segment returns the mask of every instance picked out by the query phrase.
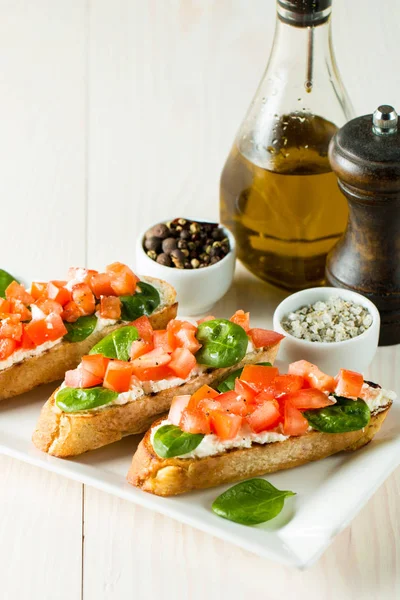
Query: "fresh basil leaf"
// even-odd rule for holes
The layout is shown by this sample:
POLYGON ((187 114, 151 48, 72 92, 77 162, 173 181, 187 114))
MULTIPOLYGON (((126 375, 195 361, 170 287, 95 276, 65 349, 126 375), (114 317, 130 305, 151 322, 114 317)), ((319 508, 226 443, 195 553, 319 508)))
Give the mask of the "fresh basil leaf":
POLYGON ((290 491, 280 491, 267 481, 263 479, 255 478, 250 480, 244 481, 230 488, 219 496, 212 504, 212 510, 218 515, 226 519, 245 525, 256 525, 270 520, 277 516, 281 511, 284 505, 285 498, 296 495, 290 491))
POLYGON ((196 335, 197 340, 202 344, 202 348, 196 353, 197 362, 216 368, 224 368, 232 366, 241 361, 246 354, 248 343, 248 338, 246 333, 243 328, 236 324, 224 319, 216 319, 201 323, 198 328, 196 335))
MULTIPOLYGON (((241 376, 243 369, 243 367, 232 372, 223 380, 219 383, 216 389, 220 392, 223 393, 234 390, 235 384, 235 380, 241 376)), ((262 362, 260 363, 256 363, 260 366, 273 366, 268 362, 262 362)))
POLYGON ((136 327, 130 326, 125 326, 113 331, 101 340, 90 350, 89 354, 101 354, 107 358, 116 359, 123 361, 128 361, 130 357, 130 352, 133 341, 137 340, 139 336, 136 327))
POLYGON ((66 387, 59 390, 56 395, 56 405, 64 412, 71 413, 89 410, 106 405, 113 401, 118 396, 118 392, 101 387, 96 387, 84 389, 66 387))
POLYGON ((79 342, 84 340, 91 335, 96 327, 97 321, 96 315, 91 315, 79 317, 76 321, 72 323, 64 322, 66 328, 69 333, 65 334, 63 339, 69 342, 79 342))
POLYGON ((335 396, 337 401, 334 405, 319 409, 306 411, 303 413, 306 418, 313 429, 326 433, 342 433, 361 430, 369 423, 371 414, 368 405, 361 399, 353 400, 343 397, 335 396))
POLYGON ((157 289, 145 282, 139 282, 138 285, 139 291, 132 295, 122 296, 120 298, 122 304, 121 311, 121 319, 125 321, 132 321, 144 315, 151 315, 160 304, 160 295, 157 289))
POLYGON ((15 281, 19 283, 17 279, 3 269, 0 269, 0 297, 5 298, 5 291, 11 282, 15 281))
POLYGON ((195 449, 200 443, 205 436, 202 434, 193 434, 184 432, 178 427, 174 425, 164 425, 157 430, 154 436, 153 443, 154 449, 159 456, 163 458, 170 458, 183 455, 195 449))

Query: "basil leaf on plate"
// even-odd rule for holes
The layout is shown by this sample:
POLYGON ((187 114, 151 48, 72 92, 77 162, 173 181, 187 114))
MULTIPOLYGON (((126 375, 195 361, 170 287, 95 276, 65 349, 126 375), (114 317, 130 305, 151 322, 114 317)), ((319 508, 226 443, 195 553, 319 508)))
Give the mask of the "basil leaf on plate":
MULTIPOLYGON (((232 372, 223 380, 219 383, 216 389, 221 393, 223 393, 234 390, 235 384, 235 380, 241 376, 243 369, 243 367, 232 372)), ((257 363, 258 366, 273 366, 268 362, 257 363)))
POLYGON ((90 350, 89 354, 101 354, 107 358, 116 359, 123 361, 128 361, 130 357, 130 352, 133 341, 137 340, 139 336, 136 327, 132 326, 125 326, 111 332, 101 340, 90 350))
POLYGON ((148 283, 140 282, 138 284, 139 291, 132 295, 121 296, 120 299, 122 304, 121 311, 121 320, 128 321, 132 321, 144 315, 150 316, 160 304, 160 295, 157 289, 148 283))
POLYGON ((0 269, 0 297, 5 298, 5 291, 11 282, 15 281, 19 283, 17 279, 3 269, 0 269))
POLYGON ((94 314, 92 315, 79 317, 74 323, 63 322, 68 332, 69 333, 65 334, 63 339, 69 342, 79 342, 84 340, 91 335, 96 327, 97 322, 97 318, 94 314))
POLYGON ((212 510, 218 515, 226 519, 245 525, 256 525, 270 520, 277 516, 282 510, 286 498, 296 494, 290 491, 281 491, 276 488, 270 483, 264 479, 254 478, 237 484, 230 488, 219 496, 212 504, 212 510))
POLYGON ((242 327, 228 320, 222 319, 216 319, 201 323, 198 328, 196 335, 197 340, 202 344, 202 348, 196 353, 196 358, 197 362, 216 368, 224 368, 232 366, 241 361, 244 357, 246 353, 248 344, 248 338, 246 333, 242 327))
POLYGON ((159 456, 163 458, 170 458, 182 455, 192 451, 199 445, 204 437, 204 434, 193 434, 184 432, 178 427, 174 425, 164 425, 157 430, 154 436, 153 443, 154 449, 159 456))
POLYGON ((59 390, 56 395, 56 405, 64 412, 71 413, 88 410, 109 404, 111 402, 118 396, 117 392, 101 387, 96 387, 84 389, 66 387, 59 390))
POLYGON ((335 396, 337 401, 334 405, 319 409, 306 411, 303 414, 313 429, 326 433, 342 433, 361 430, 369 423, 371 414, 368 405, 361 399, 353 400, 343 397, 335 396))

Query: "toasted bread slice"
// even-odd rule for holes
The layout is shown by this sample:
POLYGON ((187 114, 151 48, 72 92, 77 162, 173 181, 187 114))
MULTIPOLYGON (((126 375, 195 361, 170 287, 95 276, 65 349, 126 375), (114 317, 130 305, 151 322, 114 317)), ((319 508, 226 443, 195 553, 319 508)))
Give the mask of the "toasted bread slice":
MULTIPOLYGON (((0 371, 0 400, 9 398, 31 390, 39 385, 63 379, 66 371, 77 367, 82 356, 88 353, 95 344, 112 331, 124 325, 124 322, 109 326, 99 331, 93 333, 87 338, 81 342, 71 342, 63 341, 39 355, 27 358, 21 362, 17 363, 6 369, 0 371)), ((161 296, 161 303, 159 307, 149 318, 154 329, 163 329, 171 319, 175 318, 177 312, 176 293, 174 288, 169 284, 161 280, 143 276, 142 280, 152 284, 156 284, 161 296)))
MULTIPOLYGON (((388 413, 390 405, 384 410, 371 417, 369 424, 362 430, 345 433, 331 434, 313 431, 298 437, 291 437, 284 441, 265 444, 266 445, 254 444, 249 448, 228 450, 221 454, 200 458, 180 458, 162 459, 155 453, 150 440, 151 430, 148 431, 140 443, 134 456, 127 477, 128 482, 145 491, 161 496, 171 496, 199 489, 204 489, 263 475, 290 468, 321 459, 342 451, 356 450, 370 442, 380 428, 388 413)), ((154 426, 161 422, 161 418, 154 426)))
POLYGON ((41 413, 33 439, 34 444, 40 449, 54 456, 63 457, 78 455, 114 442, 127 435, 142 433, 153 423, 155 419, 169 409, 173 397, 177 394, 191 394, 204 384, 214 385, 223 379, 231 372, 247 364, 264 361, 274 362, 279 347, 279 342, 268 348, 260 349, 246 355, 241 363, 228 368, 210 369, 182 385, 142 397, 135 401, 122 405, 107 406, 102 409, 78 413, 62 413, 55 404, 55 392, 43 407, 41 413))

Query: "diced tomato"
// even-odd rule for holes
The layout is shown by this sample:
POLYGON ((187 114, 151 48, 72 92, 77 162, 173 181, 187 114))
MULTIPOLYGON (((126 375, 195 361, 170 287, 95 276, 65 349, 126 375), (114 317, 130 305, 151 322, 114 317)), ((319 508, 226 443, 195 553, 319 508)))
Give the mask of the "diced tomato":
POLYGON ((209 321, 217 319, 215 318, 217 317, 211 315, 202 318, 198 320, 197 321, 198 325, 201 325, 199 324, 209 321))
POLYGON ((95 311, 95 299, 93 294, 88 284, 86 283, 80 283, 73 286, 72 293, 72 299, 76 304, 80 310, 80 314, 84 316, 93 314, 95 311))
POLYGON ((181 419, 183 410, 186 408, 190 399, 190 395, 178 395, 173 398, 169 412, 168 416, 168 420, 174 425, 179 426, 181 419))
POLYGON ((21 321, 30 321, 32 317, 31 311, 29 310, 25 304, 23 304, 20 300, 14 299, 9 300, 11 301, 6 301, 4 302, 9 302, 11 311, 14 314, 19 315, 21 321))
POLYGON ((167 365, 163 365, 159 366, 142 368, 134 368, 134 374, 139 381, 158 381, 166 379, 174 375, 167 365))
POLYGON ((129 267, 121 263, 117 262, 106 266, 106 272, 110 277, 112 290, 118 295, 130 295, 134 294, 139 279, 132 271, 129 267))
POLYGON ((180 330, 175 333, 175 338, 178 342, 179 346, 187 349, 194 354, 200 349, 202 345, 198 341, 195 336, 196 330, 183 326, 180 330))
POLYGON ((278 401, 274 400, 268 400, 257 407, 246 419, 252 430, 257 433, 271 429, 277 425, 281 419, 278 401))
POLYGON ((360 373, 348 370, 341 369, 335 381, 336 381, 335 393, 340 396, 353 397, 359 397, 364 382, 363 377, 360 373))
POLYGON ((256 348, 273 346, 284 338, 285 336, 276 332, 259 328, 253 328, 248 331, 248 335, 249 335, 254 347, 256 348))
POLYGON ((92 277, 90 282, 90 286, 95 296, 99 298, 102 296, 112 296, 116 294, 111 286, 111 278, 109 274, 105 273, 97 273, 92 277))
POLYGON ((324 391, 333 391, 335 387, 335 382, 334 378, 322 372, 316 365, 304 360, 300 360, 289 365, 288 373, 294 375, 298 375, 303 377, 309 383, 311 387, 324 391))
POLYGON ((230 319, 230 321, 240 326, 247 332, 249 331, 250 327, 250 314, 249 312, 245 313, 243 310, 239 310, 235 312, 235 313, 230 319))
POLYGON ((6 338, 11 339, 16 341, 20 341, 22 337, 23 331, 23 326, 20 320, 19 315, 10 315, 0 321, 0 338, 6 338))
POLYGON ((135 340, 132 344, 130 352, 130 358, 133 360, 153 350, 154 346, 152 342, 146 342, 142 340, 135 340))
POLYGON ((237 394, 233 391, 228 391, 218 396, 218 401, 221 405, 223 411, 241 416, 247 415, 249 411, 249 407, 242 399, 238 398, 237 394))
POLYGON ((28 305, 32 304, 34 300, 30 294, 26 291, 24 285, 18 284, 15 280, 9 284, 5 291, 7 301, 8 300, 15 299, 20 300, 23 304, 28 305))
POLYGON ((71 293, 68 289, 64 287, 60 287, 58 284, 63 282, 50 281, 47 286, 46 293, 48 298, 55 301, 61 305, 61 306, 65 306, 72 298, 71 293))
POLYGON ((0 298, 0 314, 11 314, 12 310, 12 308, 11 301, 0 298))
POLYGON ((189 410, 187 409, 183 410, 179 426, 182 430, 188 433, 196 433, 207 434, 211 433, 210 419, 205 413, 200 410, 189 410))
POLYGON ((68 281, 75 280, 90 285, 92 279, 98 272, 95 270, 78 267, 71 267, 68 271, 68 281))
MULTIPOLYGON (((268 390, 260 392, 255 398, 255 404, 257 405, 262 404, 265 402, 270 401, 275 399, 275 394, 273 390, 269 389, 268 390)), ((278 401, 279 403, 279 398, 278 401)))
POLYGON ((61 315, 63 312, 63 307, 56 301, 49 298, 42 297, 35 302, 35 306, 36 306, 46 315, 53 313, 61 315))
POLYGON ((91 373, 95 376, 102 379, 104 378, 107 367, 110 360, 101 354, 94 354, 90 355, 86 355, 82 357, 82 367, 87 371, 91 373))
POLYGON ((17 342, 15 340, 7 338, 3 338, 5 339, 0 339, 0 360, 4 360, 8 358, 15 350, 17 346, 17 342))
POLYGON ((217 397, 219 398, 219 393, 207 385, 203 385, 191 396, 188 408, 192 410, 198 408, 200 400, 212 400, 217 397))
POLYGON ((138 369, 151 368, 166 365, 171 361, 170 355, 166 353, 160 348, 157 348, 143 355, 132 361, 133 366, 138 369))
POLYGON ((119 320, 121 316, 121 301, 118 297, 114 296, 102 296, 100 302, 100 315, 102 318, 109 319, 119 320))
POLYGON ((80 388, 87 388, 99 385, 102 383, 102 378, 97 377, 90 372, 84 369, 81 364, 79 367, 73 370, 70 370, 65 373, 65 383, 67 387, 80 388))
POLYGON ((272 382, 279 374, 278 368, 259 365, 246 365, 243 370, 240 379, 252 384, 260 391, 266 389, 270 386, 272 382))
POLYGON ((64 307, 64 309, 61 316, 62 316, 63 320, 70 323, 75 322, 78 320, 81 315, 80 309, 79 308, 77 304, 73 301, 67 303, 64 307))
POLYGON ((255 399, 259 391, 251 384, 250 384, 245 381, 240 379, 235 379, 235 386, 234 390, 238 397, 245 402, 250 404, 255 402, 255 399))
POLYGON ((176 348, 171 355, 171 359, 169 364, 169 368, 179 377, 183 379, 187 378, 192 370, 196 365, 196 359, 192 353, 188 349, 184 348, 176 348))
POLYGON ((241 416, 220 411, 210 411, 210 422, 212 431, 222 440, 227 440, 235 438, 238 434, 242 424, 242 420, 243 420, 241 416))
POLYGON ((140 339, 146 342, 153 342, 153 328, 149 319, 147 316, 144 315, 129 324, 137 328, 138 333, 140 339))
POLYGON ((169 332, 166 330, 155 330, 153 334, 153 339, 154 347, 158 348, 162 348, 164 352, 172 353, 175 347, 170 345, 169 336, 169 332))
POLYGON ((43 282, 33 282, 31 286, 31 288, 30 293, 34 300, 36 300, 42 296, 46 291, 47 287, 47 283, 43 282))
POLYGON ((44 319, 40 319, 36 321, 32 321, 25 326, 26 333, 29 336, 36 346, 38 346, 47 341, 54 341, 64 336, 67 332, 67 331, 61 317, 56 314, 52 313, 44 319))
POLYGON ((290 402, 286 401, 284 404, 284 418, 283 431, 285 435, 299 436, 307 432, 309 425, 307 420, 298 409, 293 406, 290 402))
POLYGON ((132 366, 130 362, 115 360, 111 360, 108 364, 105 374, 103 384, 104 387, 115 391, 121 393, 128 391, 130 388, 132 373, 132 366))
POLYGON ((26 332, 24 326, 23 328, 23 332, 22 337, 20 342, 21 346, 22 349, 26 350, 35 348, 35 344, 34 343, 26 332))
POLYGON ((286 375, 279 375, 272 381, 271 386, 275 393, 275 395, 286 393, 295 392, 302 389, 304 382, 304 377, 297 375, 286 375))
POLYGON ((321 408, 334 404, 325 393, 316 389, 311 388, 307 389, 303 389, 286 395, 285 399, 291 403, 291 405, 300 410, 305 410, 321 408))

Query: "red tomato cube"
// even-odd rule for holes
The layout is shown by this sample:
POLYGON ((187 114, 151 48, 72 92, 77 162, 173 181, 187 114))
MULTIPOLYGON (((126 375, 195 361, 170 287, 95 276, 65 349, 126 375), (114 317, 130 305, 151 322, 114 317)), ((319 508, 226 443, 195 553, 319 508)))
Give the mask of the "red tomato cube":
POLYGON ((32 304, 34 300, 30 294, 26 291, 24 285, 18 284, 15 280, 9 284, 5 291, 7 301, 8 300, 15 299, 20 300, 23 304, 28 305, 32 304))
POLYGON ((279 375, 279 370, 275 367, 271 367, 259 365, 246 365, 243 370, 240 379, 245 381, 255 386, 259 391, 264 390, 268 388, 271 384, 274 379, 279 375))
POLYGON ((189 410, 187 409, 183 410, 179 426, 182 430, 188 433, 208 434, 211 433, 210 420, 208 416, 204 412, 200 410, 189 410))
POLYGON ((154 348, 153 343, 151 342, 146 342, 142 340, 135 340, 132 344, 130 352, 130 358, 133 360, 153 350, 154 348))
POLYGON ((0 339, 0 360, 4 360, 11 356, 15 350, 17 346, 17 342, 15 340, 7 338, 3 338, 5 339, 0 339))
POLYGON ((91 373, 96 377, 103 379, 110 359, 106 357, 101 354, 94 354, 90 355, 86 355, 82 357, 82 368, 91 373))
POLYGON ((225 412, 216 410, 210 412, 210 422, 212 431, 222 440, 227 440, 234 439, 238 434, 242 424, 243 420, 241 416, 233 414, 229 414, 225 412))
POLYGON ((119 298, 115 296, 102 296, 100 302, 100 316, 105 319, 109 319, 118 320, 121 318, 121 302, 119 298))
POLYGON ((285 395, 285 400, 290 401, 291 405, 300 410, 309 410, 321 408, 334 404, 334 402, 329 399, 328 395, 321 391, 313 388, 304 389, 285 395))
POLYGON ((63 320, 70 323, 75 322, 79 319, 80 316, 82 316, 79 308, 77 304, 73 301, 67 303, 64 307, 64 309, 61 315, 63 320))
POLYGON ((288 375, 279 375, 271 382, 271 387, 274 391, 276 396, 283 393, 295 392, 302 389, 304 382, 304 377, 297 375, 288 375))
POLYGON ((359 373, 349 370, 341 369, 336 379, 335 393, 340 396, 351 397, 356 398, 360 396, 361 391, 364 381, 363 376, 359 373))
POLYGON ((188 349, 184 348, 176 348, 171 355, 171 359, 168 365, 171 370, 180 378, 185 379, 189 376, 192 370, 196 365, 196 360, 192 353, 188 349))
POLYGON ((84 283, 80 283, 73 286, 72 293, 72 299, 78 307, 82 316, 92 315, 95 311, 95 298, 88 284, 84 283))
POLYGON ((37 300, 34 304, 46 315, 53 313, 61 315, 63 312, 63 308, 61 304, 54 300, 49 298, 42 297, 37 300))
POLYGON ((47 287, 47 283, 43 282, 33 282, 31 286, 30 295, 32 296, 34 300, 36 300, 46 293, 47 287))
POLYGON ((95 296, 99 298, 102 296, 112 296, 116 294, 111 286, 111 278, 109 274, 105 273, 98 273, 92 276, 90 283, 90 286, 95 296))
MULTIPOLYGON (((32 317, 31 311, 27 308, 28 307, 19 300, 15 299, 11 299, 9 302, 11 311, 14 314, 19 315, 20 320, 26 322, 26 321, 30 321, 32 317)), ((4 301, 7 302, 9 301, 4 301)))
POLYGON ((178 395, 173 398, 169 412, 168 416, 168 420, 175 425, 179 427, 182 416, 182 412, 187 406, 190 399, 190 395, 178 395))
POLYGON ((108 364, 104 378, 103 385, 104 387, 115 391, 121 393, 128 391, 130 388, 132 373, 132 365, 128 362, 116 360, 111 360, 108 364))
POLYGON ((304 360, 300 360, 289 365, 288 373, 294 375, 302 376, 308 382, 311 387, 324 391, 333 391, 335 387, 335 382, 334 378, 322 372, 316 365, 304 360))
POLYGON ((238 397, 235 391, 228 391, 218 396, 218 401, 220 404, 223 411, 241 416, 246 416, 249 412, 249 408, 245 401, 238 397))
POLYGON ((163 352, 172 353, 175 347, 170 345, 169 336, 169 332, 166 330, 155 330, 153 334, 153 342, 155 348, 162 348, 163 352))
POLYGON ((136 327, 140 339, 146 342, 153 342, 153 328, 149 319, 147 316, 143 315, 131 323, 132 326, 136 327))
POLYGON ((22 337, 23 331, 23 326, 20 320, 19 315, 10 315, 0 321, 0 338, 6 338, 11 339, 16 341, 20 341, 22 337))
POLYGON ((81 364, 79 367, 73 370, 67 371, 65 375, 65 383, 67 387, 78 388, 88 388, 96 386, 102 384, 102 379, 96 376, 92 373, 83 368, 81 364))
POLYGON ((234 315, 230 318, 230 321, 240 326, 247 332, 249 331, 250 327, 250 313, 248 312, 246 313, 242 310, 237 310, 234 315))
POLYGON ((111 286, 115 294, 120 295, 131 295, 135 293, 137 283, 139 282, 139 278, 134 274, 130 268, 122 263, 116 262, 106 267, 106 273, 110 276, 111 286))
POLYGON ((63 307, 71 300, 71 293, 67 288, 56 285, 64 282, 58 282, 52 281, 47 284, 46 292, 47 298, 51 299, 58 303, 63 307))
POLYGON ((246 419, 252 430, 256 433, 274 428, 278 424, 281 419, 281 415, 278 402, 274 400, 267 400, 258 406, 246 419))
POLYGON ((294 407, 289 401, 284 403, 284 418, 283 431, 285 435, 293 436, 297 436, 305 434, 307 432, 309 425, 307 420, 298 409, 294 407))
POLYGON ((274 345, 281 341, 285 336, 276 332, 259 328, 253 328, 248 331, 250 338, 252 343, 255 348, 265 347, 269 347, 274 345))

